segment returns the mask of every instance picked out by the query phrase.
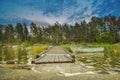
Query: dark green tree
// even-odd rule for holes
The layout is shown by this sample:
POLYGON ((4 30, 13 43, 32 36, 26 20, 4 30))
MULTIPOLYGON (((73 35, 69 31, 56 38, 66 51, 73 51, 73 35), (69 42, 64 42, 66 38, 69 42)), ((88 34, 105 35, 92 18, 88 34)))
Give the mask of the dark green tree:
POLYGON ((29 34, 28 29, 26 24, 24 22, 23 27, 23 31, 24 37, 24 41, 27 41, 29 37, 29 34))
POLYGON ((52 27, 51 25, 50 35, 52 36, 50 36, 55 44, 59 44, 60 43, 62 38, 61 29, 61 25, 60 24, 56 22, 52 27))
POLYGON ((12 24, 8 24, 5 28, 4 36, 5 38, 5 42, 10 43, 12 43, 14 40, 14 29, 12 24))
POLYGON ((38 28, 36 24, 32 22, 31 25, 31 27, 30 27, 32 35, 31 36, 31 42, 35 43, 39 41, 37 40, 38 32, 38 28))
POLYGON ((1 43, 0 45, 0 61, 2 61, 3 57, 3 50, 2 52, 3 47, 1 43))
POLYGON ((24 32, 23 27, 21 23, 17 23, 16 28, 17 37, 22 43, 24 40, 24 32))
POLYGON ((0 42, 3 42, 3 36, 4 38, 3 32, 3 28, 1 24, 0 26, 0 42))

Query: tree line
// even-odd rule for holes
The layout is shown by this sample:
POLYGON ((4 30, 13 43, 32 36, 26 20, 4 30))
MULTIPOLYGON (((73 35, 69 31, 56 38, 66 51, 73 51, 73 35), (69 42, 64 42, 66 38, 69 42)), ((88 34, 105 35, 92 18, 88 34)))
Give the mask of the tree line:
POLYGON ((14 26, 12 24, 2 25, 1 23, 0 28, 0 42, 5 43, 22 43, 26 41, 30 42, 31 43, 49 43, 56 44, 73 43, 79 43, 84 42, 91 43, 95 42, 102 43, 115 43, 120 42, 120 18, 115 17, 117 16, 110 15, 108 15, 102 18, 98 17, 92 17, 90 21, 88 22, 87 22, 84 20, 79 23, 77 22, 73 25, 64 24, 60 24, 57 22, 53 25, 45 26, 47 27, 42 26, 38 26, 38 25, 32 22, 30 26, 31 27, 26 27, 28 26, 24 23, 25 24, 17 23, 16 26, 14 26))

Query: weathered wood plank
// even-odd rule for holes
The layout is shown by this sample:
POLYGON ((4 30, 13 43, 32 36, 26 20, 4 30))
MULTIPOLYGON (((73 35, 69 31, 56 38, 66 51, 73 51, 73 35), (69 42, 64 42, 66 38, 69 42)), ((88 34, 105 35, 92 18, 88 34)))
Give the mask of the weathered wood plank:
POLYGON ((69 59, 67 55, 70 55, 65 51, 63 49, 57 46, 53 47, 52 49, 49 50, 45 53, 46 55, 44 57, 38 59, 38 60, 37 59, 35 63, 52 63, 53 62, 53 63, 56 63, 56 62, 72 62, 72 58, 69 56, 70 58, 69 59), (67 54, 67 55, 66 55, 67 54))

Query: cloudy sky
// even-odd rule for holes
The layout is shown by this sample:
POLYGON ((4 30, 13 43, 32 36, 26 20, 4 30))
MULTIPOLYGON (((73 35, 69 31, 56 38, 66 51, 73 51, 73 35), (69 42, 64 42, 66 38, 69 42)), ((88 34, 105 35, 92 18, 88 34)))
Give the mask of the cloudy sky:
POLYGON ((79 22, 85 19, 87 21, 89 21, 92 16, 102 17, 106 15, 110 14, 114 15, 118 17, 120 16, 120 0, 0 0, 0 23, 3 24, 8 24, 10 23, 15 24, 17 22, 23 22, 27 23, 34 22, 38 24, 44 25, 45 24, 53 24, 57 21, 62 24, 67 23, 71 24, 77 21, 78 22, 79 22))

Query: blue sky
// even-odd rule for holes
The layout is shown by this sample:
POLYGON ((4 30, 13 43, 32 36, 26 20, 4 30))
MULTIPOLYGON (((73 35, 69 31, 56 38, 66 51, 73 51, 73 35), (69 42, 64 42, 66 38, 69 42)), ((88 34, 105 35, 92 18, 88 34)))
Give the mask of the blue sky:
POLYGON ((106 15, 111 14, 117 16, 117 17, 120 16, 120 0, 0 0, 0 23, 3 24, 13 23, 13 24, 17 22, 24 22, 28 23, 30 22, 34 22, 38 24, 53 24, 57 21, 62 24, 65 23, 69 23, 71 24, 77 21, 78 22, 79 22, 85 19, 88 22, 92 16, 95 16, 102 17, 106 15))

